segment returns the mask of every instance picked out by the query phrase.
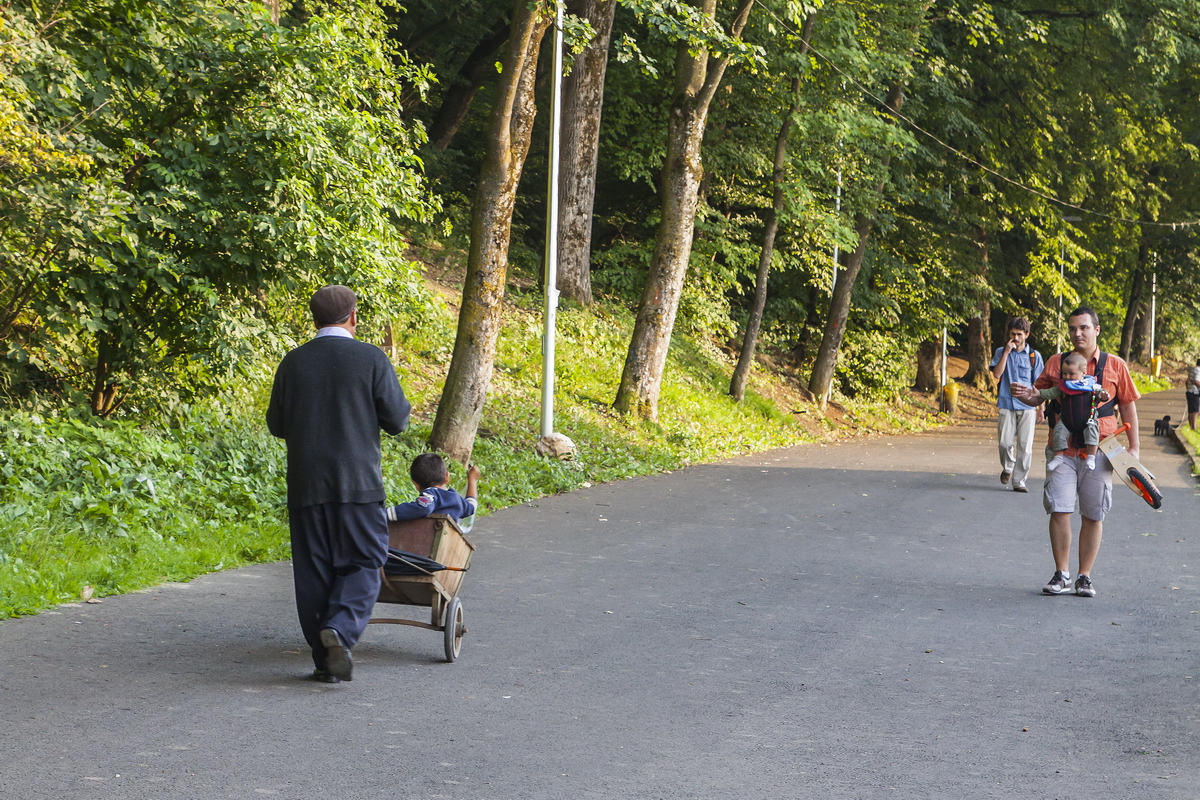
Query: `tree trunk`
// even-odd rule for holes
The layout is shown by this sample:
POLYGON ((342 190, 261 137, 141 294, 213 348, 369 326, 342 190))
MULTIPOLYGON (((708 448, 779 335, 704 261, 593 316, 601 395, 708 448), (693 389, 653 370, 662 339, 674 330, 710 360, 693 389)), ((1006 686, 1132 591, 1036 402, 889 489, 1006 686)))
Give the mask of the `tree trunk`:
POLYGON ((819 293, 817 284, 812 284, 809 288, 808 296, 805 306, 805 320, 799 338, 791 353, 791 357, 794 364, 798 369, 804 367, 808 360, 809 348, 812 342, 812 330, 819 323, 819 311, 818 307, 819 293))
MULTIPOLYGON (((667 152, 660 185, 662 207, 661 222, 645 288, 640 303, 620 385, 614 405, 618 411, 654 420, 671 336, 690 256, 702 173, 701 148, 709 106, 728 64, 728 57, 710 60, 705 50, 692 52, 688 44, 679 43, 676 55, 675 89, 669 117, 667 152)), ((731 29, 731 36, 740 37, 754 0, 740 0, 741 4, 731 29)), ((715 13, 717 0, 701 0, 700 10, 711 17, 715 13)))
POLYGON ((489 142, 472 211, 471 244, 453 355, 430 440, 430 446, 464 463, 470 457, 493 370, 506 278, 513 207, 519 180, 528 151, 535 112, 534 91, 538 53, 542 37, 553 20, 541 2, 532 6, 525 0, 515 0, 509 44, 491 117, 489 142))
POLYGON ((1149 365, 1152 356, 1150 336, 1151 315, 1150 302, 1143 300, 1139 305, 1138 317, 1135 326, 1133 360, 1143 365, 1149 365))
POLYGON ((117 356, 116 349, 111 344, 110 334, 101 332, 96 335, 96 362, 93 372, 93 384, 90 399, 91 409, 96 416, 107 417, 113 413, 120 404, 117 399, 121 386, 113 381, 113 360, 117 356))
MULTIPOLYGON (((990 325, 991 310, 989 301, 985 298, 979 301, 977 315, 968 320, 966 356, 969 368, 961 381, 981 391, 991 390, 994 380, 989 366, 991 353, 990 325)), ((980 261, 980 291, 985 292, 989 284, 989 261, 987 231, 980 225, 976 230, 976 243, 980 261)))
MULTIPOLYGON (((786 113, 777 138, 773 168, 773 204, 767 215, 755 284, 755 291, 739 358, 731 379, 729 394, 740 403, 744 399, 745 385, 753 362, 767 296, 769 273, 780 217, 784 204, 784 170, 786 163, 788 137, 802 106, 801 92, 802 78, 798 75, 793 82, 793 103, 786 113)), ((799 55, 803 57, 808 51, 815 14, 810 14, 805 21, 802 33, 802 42, 799 55)))
POLYGON ((477 45, 459 70, 452 84, 448 87, 442 103, 430 126, 429 139, 435 149, 441 151, 447 149, 468 113, 475 94, 494 71, 495 55, 510 36, 510 25, 503 19, 483 41, 477 45))
POLYGON ((1145 280, 1145 267, 1149 254, 1148 246, 1144 240, 1140 243, 1137 261, 1132 279, 1129 300, 1122 327, 1119 355, 1128 362, 1131 358, 1133 350, 1135 327, 1144 294, 1145 280))
MULTIPOLYGON (((859 242, 853 251, 842 253, 841 266, 831 300, 829 313, 808 387, 822 408, 827 403, 837 358, 844 335, 854 283, 861 268, 874 222, 873 214, 857 213, 855 219, 855 229, 859 242)), ((903 87, 898 83, 891 88, 885 102, 885 111, 891 115, 899 111, 904 101, 903 87)), ((875 192, 875 205, 879 202, 885 185, 890 161, 890 154, 884 156, 881 165, 882 176, 875 192)))
POLYGON ((395 335, 393 322, 389 321, 384 324, 384 341, 382 348, 388 355, 390 360, 394 362, 398 362, 398 348, 395 335))
POLYGON ((994 379, 989 367, 991 353, 990 334, 990 303, 985 300, 979 303, 979 314, 968 320, 967 328, 966 359, 968 363, 968 369, 962 379, 963 383, 982 391, 987 391, 993 388, 994 379))
POLYGON ((941 345, 937 338, 930 338, 921 343, 917 352, 917 369, 914 387, 917 391, 928 392, 936 392, 940 385, 940 367, 941 345))
POLYGON ((567 6, 568 13, 588 19, 595 31, 594 40, 576 57, 571 74, 564 80, 560 174, 559 259, 557 288, 565 296, 584 304, 592 303, 590 275, 590 246, 601 114, 610 38, 617 0, 571 0, 567 6))

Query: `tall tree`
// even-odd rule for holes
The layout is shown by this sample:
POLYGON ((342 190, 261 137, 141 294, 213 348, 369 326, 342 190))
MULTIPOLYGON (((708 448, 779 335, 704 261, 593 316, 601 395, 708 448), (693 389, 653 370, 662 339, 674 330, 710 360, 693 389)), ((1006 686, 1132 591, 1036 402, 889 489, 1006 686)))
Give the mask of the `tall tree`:
POLYGON ((505 292, 513 209, 520 177, 528 152, 536 109, 534 93, 539 48, 543 36, 553 20, 544 2, 515 1, 506 54, 492 110, 488 147, 472 209, 471 243, 452 359, 430 439, 431 446, 462 462, 470 457, 492 376, 501 319, 501 306, 505 292))
MULTIPOLYGON (((669 113, 667 151, 660 182, 661 216, 658 235, 615 403, 617 411, 656 420, 662 377, 691 252, 700 185, 703 174, 701 149, 710 105, 732 56, 728 54, 710 56, 709 49, 682 40, 676 50, 674 92, 669 113)), ((755 0, 742 0, 728 29, 728 38, 739 40, 755 0)), ((707 19, 714 18, 718 0, 703 0, 696 6, 707 19)))
POLYGON ((502 18, 484 37, 469 54, 454 76, 430 125, 429 139, 431 144, 436 150, 443 151, 448 148, 467 116, 477 91, 495 71, 495 57, 509 37, 510 22, 502 18))
POLYGON ((1132 357, 1136 323, 1143 305, 1143 296, 1145 280, 1146 267, 1149 256, 1149 248, 1144 235, 1139 246, 1138 258, 1133 271, 1127 307, 1122 326, 1119 350, 1119 355, 1128 362, 1132 357))
POLYGON ((585 304, 592 303, 590 268, 591 237, 601 116, 610 40, 617 0, 571 0, 566 9, 591 23, 595 36, 575 59, 571 73, 564 81, 561 143, 558 290, 567 297, 585 304))
MULTIPOLYGON (((740 403, 744 398, 745 387, 753 361, 767 298, 769 274, 785 198, 785 171, 789 138, 797 116, 802 109, 804 101, 801 93, 803 77, 798 74, 793 80, 791 95, 793 99, 791 106, 786 111, 777 137, 772 172, 772 206, 767 212, 755 282, 754 295, 738 360, 731 378, 729 394, 740 403)), ((805 20, 801 34, 799 55, 802 59, 808 53, 816 14, 810 14, 805 20)))
MULTIPOLYGON (((967 328, 966 359, 969 367, 963 378, 963 383, 980 390, 987 390, 991 388, 993 381, 988 365, 992 354, 990 324, 991 305, 985 294, 977 303, 977 313, 969 318, 967 328)), ((986 291, 989 281, 989 257, 987 229, 982 226, 976 226, 975 241, 978 260, 977 280, 981 294, 986 291)))
MULTIPOLYGON (((827 402, 838 355, 844 336, 855 282, 861 269, 875 221, 874 214, 885 188, 892 156, 890 152, 884 152, 880 162, 880 177, 872 195, 864 208, 856 213, 854 229, 858 242, 853 250, 842 252, 841 265, 830 303, 830 308, 822 338, 811 374, 808 389, 822 407, 827 402)), ((884 113, 893 117, 902 108, 904 100, 903 86, 895 81, 884 101, 884 113)))

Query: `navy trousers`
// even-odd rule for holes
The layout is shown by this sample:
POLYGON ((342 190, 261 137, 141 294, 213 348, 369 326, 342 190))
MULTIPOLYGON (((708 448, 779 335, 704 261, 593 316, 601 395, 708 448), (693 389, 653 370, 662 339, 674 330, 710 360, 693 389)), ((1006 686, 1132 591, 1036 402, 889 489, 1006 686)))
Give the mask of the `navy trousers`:
POLYGON ((387 522, 383 503, 354 504, 328 503, 318 505, 289 508, 289 515, 296 600, 299 619, 305 638, 312 649, 315 667, 325 669, 325 650, 320 641, 319 632, 326 627, 336 629, 348 647, 356 643, 367 625, 380 588, 379 569, 387 560, 387 522))

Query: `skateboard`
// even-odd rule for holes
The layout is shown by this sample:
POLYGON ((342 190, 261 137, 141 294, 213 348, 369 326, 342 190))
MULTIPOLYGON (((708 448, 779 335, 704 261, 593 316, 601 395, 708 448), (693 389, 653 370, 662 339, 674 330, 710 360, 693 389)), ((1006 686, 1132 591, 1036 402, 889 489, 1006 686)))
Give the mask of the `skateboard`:
POLYGON ((1162 506, 1162 495, 1153 482, 1155 476, 1118 441, 1117 436, 1129 429, 1130 425, 1126 423, 1113 434, 1100 441, 1098 447, 1107 457, 1115 473, 1133 492, 1141 497, 1156 510, 1162 506))

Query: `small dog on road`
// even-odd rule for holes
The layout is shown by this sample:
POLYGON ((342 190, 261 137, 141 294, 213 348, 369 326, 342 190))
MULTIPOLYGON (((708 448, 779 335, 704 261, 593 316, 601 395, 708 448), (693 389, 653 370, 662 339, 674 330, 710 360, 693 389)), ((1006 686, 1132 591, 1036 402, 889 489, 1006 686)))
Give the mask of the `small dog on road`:
POLYGON ((1154 436, 1168 435, 1170 429, 1170 425, 1169 425, 1171 418, 1168 414, 1161 419, 1154 420, 1154 436))

